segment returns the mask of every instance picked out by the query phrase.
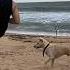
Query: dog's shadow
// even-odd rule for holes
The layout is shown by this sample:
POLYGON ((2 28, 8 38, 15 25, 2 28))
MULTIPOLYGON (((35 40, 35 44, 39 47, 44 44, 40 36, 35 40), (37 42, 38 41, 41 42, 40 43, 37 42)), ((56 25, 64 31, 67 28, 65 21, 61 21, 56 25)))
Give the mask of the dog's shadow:
POLYGON ((70 70, 70 66, 69 65, 59 64, 54 64, 54 66, 52 67, 49 65, 41 65, 35 66, 31 69, 36 70, 70 70))

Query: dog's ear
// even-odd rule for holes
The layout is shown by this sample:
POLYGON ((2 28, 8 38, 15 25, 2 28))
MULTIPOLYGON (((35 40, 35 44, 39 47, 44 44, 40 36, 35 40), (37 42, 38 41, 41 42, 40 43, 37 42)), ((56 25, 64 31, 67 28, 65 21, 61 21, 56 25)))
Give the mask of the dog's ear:
POLYGON ((43 38, 41 37, 40 36, 39 41, 43 42, 43 38))
POLYGON ((39 41, 43 42, 42 38, 41 40, 40 38, 39 41))

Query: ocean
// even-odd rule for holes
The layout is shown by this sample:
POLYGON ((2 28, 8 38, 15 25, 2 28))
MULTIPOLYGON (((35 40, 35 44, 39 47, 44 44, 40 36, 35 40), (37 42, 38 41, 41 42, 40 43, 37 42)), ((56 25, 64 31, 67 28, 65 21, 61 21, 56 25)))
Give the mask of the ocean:
POLYGON ((19 12, 20 16, 21 23, 19 24, 21 25, 17 25, 9 24, 8 29, 6 32, 7 33, 12 33, 21 34, 25 34, 32 35, 30 34, 35 35, 43 35, 52 36, 56 36, 57 33, 57 36, 70 36, 70 12, 68 11, 34 11, 30 10, 32 11, 26 11, 24 10, 19 12))

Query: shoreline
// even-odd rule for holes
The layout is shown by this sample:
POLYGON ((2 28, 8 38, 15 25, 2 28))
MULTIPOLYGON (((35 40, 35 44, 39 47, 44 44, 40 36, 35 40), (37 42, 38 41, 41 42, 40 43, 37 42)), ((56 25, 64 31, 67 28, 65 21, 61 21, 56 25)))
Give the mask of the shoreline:
MULTIPOLYGON (((49 36, 56 37, 56 33, 54 32, 31 32, 23 31, 11 30, 7 30, 6 33, 6 35, 22 35, 35 36, 49 36)), ((57 36, 58 37, 64 37, 62 36, 66 37, 68 37, 66 36, 70 37, 70 33, 59 33, 58 31, 57 36)))
POLYGON ((41 37, 45 39, 50 42, 55 43, 70 43, 70 36, 59 36, 55 37, 57 36, 53 36, 41 35, 33 35, 21 34, 15 34, 7 33, 2 37, 6 37, 12 40, 24 42, 24 41, 27 42, 36 42, 37 38, 38 40, 40 36, 41 37))

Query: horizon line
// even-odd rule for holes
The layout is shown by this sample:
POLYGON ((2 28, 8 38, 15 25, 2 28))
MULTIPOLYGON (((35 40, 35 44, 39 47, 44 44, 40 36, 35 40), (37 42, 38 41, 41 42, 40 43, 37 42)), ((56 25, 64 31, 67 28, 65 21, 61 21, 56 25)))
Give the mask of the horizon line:
POLYGON ((68 1, 41 1, 29 2, 23 2, 19 1, 21 2, 17 1, 15 2, 18 3, 31 3, 42 2, 70 2, 68 1))

